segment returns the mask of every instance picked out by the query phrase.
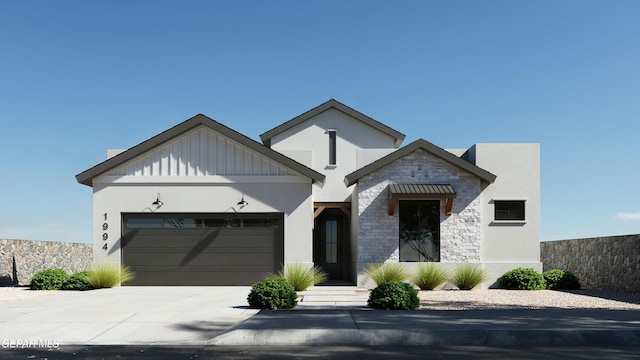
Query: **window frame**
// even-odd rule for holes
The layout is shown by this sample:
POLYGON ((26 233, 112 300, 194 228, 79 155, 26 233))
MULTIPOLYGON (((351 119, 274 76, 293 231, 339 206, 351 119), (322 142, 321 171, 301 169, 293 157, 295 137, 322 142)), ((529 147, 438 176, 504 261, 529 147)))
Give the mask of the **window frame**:
POLYGON ((337 166, 337 131, 334 129, 328 129, 327 132, 329 136, 329 158, 328 165, 331 166, 337 166))
POLYGON ((419 262, 441 262, 441 233, 442 201, 439 199, 400 199, 398 202, 398 247, 399 256, 398 261, 402 263, 419 262), (429 260, 428 256, 424 256, 414 248, 408 244, 412 250, 418 254, 417 260, 410 260, 403 258, 402 251, 403 241, 402 234, 404 230, 402 220, 402 210, 405 204, 412 203, 419 203, 417 202, 424 203, 421 207, 433 206, 435 219, 430 219, 429 222, 434 222, 434 225, 437 224, 435 228, 429 232, 434 236, 433 241, 432 249, 434 252, 435 259, 429 260))
POLYGON ((213 229, 215 228, 228 230, 254 228, 278 228, 284 225, 277 216, 278 213, 177 213, 122 213, 122 228, 129 230, 142 229, 171 230, 184 230, 213 229), (194 221, 185 224, 184 219, 194 221))
POLYGON ((493 214, 493 222, 498 223, 525 223, 527 220, 526 199, 493 199, 493 205, 494 209, 493 214), (499 203, 501 205, 514 205, 516 204, 521 205, 521 209, 508 208, 504 209, 499 209, 498 207, 499 203), (507 218, 498 218, 498 211, 508 212, 507 218), (511 213, 515 213, 516 216, 520 210, 523 216, 516 218, 512 217, 511 213))

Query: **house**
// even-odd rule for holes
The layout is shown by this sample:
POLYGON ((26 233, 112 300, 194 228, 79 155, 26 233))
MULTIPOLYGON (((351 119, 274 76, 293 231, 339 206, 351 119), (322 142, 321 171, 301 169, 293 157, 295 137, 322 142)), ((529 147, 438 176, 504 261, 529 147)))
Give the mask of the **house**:
POLYGON ((283 262, 321 266, 332 279, 365 286, 372 285, 362 270, 371 263, 401 262, 410 268, 423 261, 439 262, 449 268, 461 263, 476 263, 488 270, 492 279, 483 285, 489 286, 506 271, 521 266, 541 269, 539 250, 539 144, 477 144, 467 149, 445 150, 423 139, 401 146, 405 135, 335 100, 330 100, 260 135, 261 144, 201 114, 187 120, 123 152, 109 152, 109 159, 77 175, 77 182, 93 188, 94 261, 128 265, 137 276, 130 285, 248 285, 281 268, 283 262))

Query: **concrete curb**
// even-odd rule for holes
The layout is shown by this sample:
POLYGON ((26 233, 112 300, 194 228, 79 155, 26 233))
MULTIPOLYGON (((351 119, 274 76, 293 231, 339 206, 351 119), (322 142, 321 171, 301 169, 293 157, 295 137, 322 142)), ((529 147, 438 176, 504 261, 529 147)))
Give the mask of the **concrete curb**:
POLYGON ((239 346, 282 345, 437 345, 496 346, 599 346, 610 345, 640 346, 640 331, 622 330, 512 330, 488 329, 434 330, 428 329, 417 332, 398 330, 333 329, 263 330, 237 329, 220 335, 207 342, 208 345, 234 345, 239 346))
POLYGON ((94 341, 82 342, 76 341, 72 341, 68 342, 62 341, 58 342, 58 346, 204 346, 209 345, 209 341, 201 341, 195 340, 197 341, 94 341))

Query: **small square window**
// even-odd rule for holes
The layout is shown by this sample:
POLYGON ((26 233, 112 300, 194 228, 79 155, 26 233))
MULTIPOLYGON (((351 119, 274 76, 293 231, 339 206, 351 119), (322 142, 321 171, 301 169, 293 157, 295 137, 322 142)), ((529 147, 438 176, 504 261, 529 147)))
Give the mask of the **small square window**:
POLYGON ((525 200, 519 200, 517 201, 494 201, 494 219, 497 221, 525 221, 525 200))

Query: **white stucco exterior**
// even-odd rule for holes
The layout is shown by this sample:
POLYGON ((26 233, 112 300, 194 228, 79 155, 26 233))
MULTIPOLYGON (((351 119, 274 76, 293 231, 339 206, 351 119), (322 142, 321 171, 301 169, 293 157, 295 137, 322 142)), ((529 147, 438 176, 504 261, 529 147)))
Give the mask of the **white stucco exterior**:
MULTIPOLYGON (((444 150, 422 139, 399 149, 404 135, 335 101, 331 100, 261 135, 264 146, 200 114, 195 117, 126 151, 110 151, 108 160, 78 175, 78 181, 93 188, 94 261, 120 263, 122 257, 121 242, 123 213, 179 213, 279 213, 284 215, 284 262, 314 265, 316 218, 328 204, 348 222, 344 279, 362 286, 372 286, 361 270, 371 263, 400 261, 398 208, 390 215, 389 184, 444 184, 452 186, 455 192, 450 214, 444 199, 440 199, 440 262, 449 269, 460 263, 477 263, 489 271, 492 278, 482 286, 490 286, 505 272, 516 267, 532 267, 541 271, 539 247, 540 181, 540 144, 478 144, 466 149, 444 150), (494 221, 494 204, 497 199, 525 201, 525 221, 494 221), (329 164, 329 131, 336 133, 336 165, 329 164), (159 206, 151 204, 158 198, 163 203, 159 206), (249 205, 237 205, 243 197, 249 205)), ((417 263, 406 262, 406 267, 413 268, 417 263)))
POLYGON ((543 270, 540 259, 540 144, 477 144, 470 148, 467 154, 469 160, 478 166, 498 175, 494 183, 487 187, 480 196, 481 210, 484 215, 482 219, 482 236, 483 240, 482 259, 495 276, 500 276, 505 272, 516 267, 531 267, 539 271, 543 270), (525 200, 525 221, 494 221, 494 200, 525 200))
POLYGON ((243 179, 239 182, 225 184, 202 182, 180 184, 170 183, 165 184, 137 182, 133 183, 120 182, 112 183, 109 178, 97 179, 94 186, 93 205, 94 221, 94 262, 102 262, 121 263, 120 240, 122 229, 121 213, 225 213, 229 212, 262 213, 269 213, 273 212, 284 213, 285 250, 284 254, 286 262, 312 263, 312 250, 307 244, 311 242, 313 221, 312 212, 313 205, 310 183, 294 179, 284 182, 253 182, 243 179), (151 205, 158 193, 164 205, 159 207, 151 205), (245 206, 236 205, 243 195, 249 205, 245 206), (104 232, 102 228, 104 223, 108 223, 108 229, 104 232), (108 233, 108 240, 103 240, 103 233, 108 233), (106 243, 108 249, 102 249, 106 243))
POLYGON ((378 130, 363 123, 336 109, 329 109, 297 126, 287 130, 271 139, 271 148, 284 154, 322 173, 326 176, 325 186, 314 188, 314 202, 349 202, 353 191, 352 187, 345 187, 343 181, 345 176, 354 171, 362 165, 363 159, 375 161, 362 152, 371 149, 382 149, 377 152, 372 150, 375 155, 394 149, 394 139, 378 130), (337 162, 334 166, 329 164, 329 130, 336 131, 336 140, 337 162))
POLYGON ((312 265, 312 251, 308 244, 312 241, 313 211, 312 185, 310 180, 283 165, 204 126, 200 126, 165 143, 93 179, 94 249, 94 262, 121 263, 122 213, 284 213, 284 262, 298 262, 312 265), (248 206, 237 206, 238 201, 243 198, 248 202, 248 206), (152 204, 158 197, 164 204, 157 206, 152 204))

